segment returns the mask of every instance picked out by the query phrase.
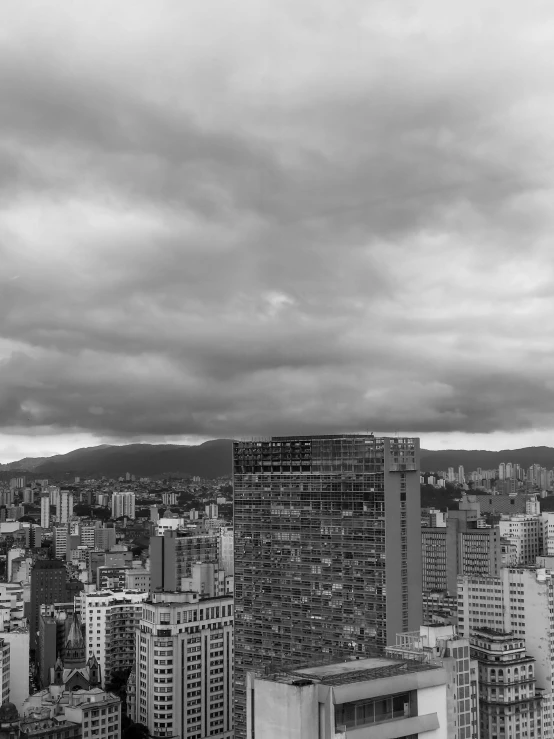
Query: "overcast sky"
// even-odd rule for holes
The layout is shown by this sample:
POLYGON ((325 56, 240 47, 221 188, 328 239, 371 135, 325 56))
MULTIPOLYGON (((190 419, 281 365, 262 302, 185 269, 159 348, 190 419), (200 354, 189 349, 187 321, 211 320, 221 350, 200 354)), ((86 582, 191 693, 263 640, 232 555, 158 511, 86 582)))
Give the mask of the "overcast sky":
POLYGON ((554 17, 550 1, 324 0, 151 1, 1 0, 0 39, 0 462, 101 443, 140 440, 160 442, 298 432, 365 431, 418 433, 427 448, 501 448, 554 443, 554 17))

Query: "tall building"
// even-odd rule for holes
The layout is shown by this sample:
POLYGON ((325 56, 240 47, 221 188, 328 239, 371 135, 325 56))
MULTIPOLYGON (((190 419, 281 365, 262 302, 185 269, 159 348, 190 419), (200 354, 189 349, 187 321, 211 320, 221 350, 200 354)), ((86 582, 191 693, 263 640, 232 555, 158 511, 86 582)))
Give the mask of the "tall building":
POLYGON ((467 636, 486 627, 499 631, 510 632, 514 638, 524 638, 527 654, 535 659, 534 671, 537 687, 542 693, 542 739, 554 739, 554 618, 552 611, 554 600, 554 574, 545 569, 519 566, 514 568, 502 568, 500 578, 458 578, 458 630, 461 635, 467 636))
POLYGON ((64 563, 59 560, 37 560, 31 573, 30 614, 30 649, 35 650, 37 646, 37 639, 39 627, 40 606, 58 603, 66 602, 66 595, 67 575, 64 563))
POLYGON ((53 529, 53 541, 54 555, 58 560, 66 557, 69 539, 68 523, 60 524, 62 523, 55 523, 53 529))
POLYGON ((424 593, 445 591, 453 595, 457 592, 457 575, 498 576, 502 561, 502 554, 499 529, 477 529, 478 519, 477 511, 451 511, 445 527, 421 527, 422 547, 422 565, 423 571, 422 584, 424 593))
POLYGON ((181 577, 189 578, 192 574, 192 565, 196 562, 218 562, 219 556, 220 539, 218 531, 202 534, 193 534, 177 531, 166 531, 163 536, 154 536, 150 538, 150 565, 152 590, 174 592, 181 589, 181 577))
POLYGON ((112 527, 105 527, 103 528, 96 528, 94 534, 94 548, 98 550, 109 551, 116 545, 116 529, 112 527))
POLYGON ((67 524, 73 514, 73 505, 74 507, 73 494, 71 491, 62 489, 59 494, 57 502, 57 509, 56 514, 58 523, 67 524))
POLYGON ((9 698, 10 702, 14 704, 19 711, 21 711, 25 700, 29 694, 29 680, 30 652, 29 648, 30 636, 28 628, 25 625, 18 628, 12 628, 9 632, 5 632, 1 635, 3 640, 9 644, 10 650, 10 694, 9 698))
POLYGON ((516 557, 518 564, 534 564, 537 556, 541 555, 541 547, 543 535, 543 520, 540 515, 516 514, 511 516, 505 515, 502 516, 498 524, 499 531, 501 536, 515 546, 516 557))
POLYGON ((234 532, 232 527, 223 527, 219 529, 219 566, 225 571, 226 575, 232 576, 234 573, 234 532))
POLYGON ((135 492, 125 491, 123 492, 114 492, 112 496, 112 518, 116 519, 123 516, 133 519, 135 518, 135 492))
POLYGON ((132 667, 135 660, 135 634, 142 612, 142 605, 148 596, 148 592, 140 593, 133 591, 115 591, 105 590, 100 592, 80 593, 80 611, 87 635, 87 654, 95 656, 100 667, 103 687, 109 681, 113 671, 132 667))
POLYGON ((237 739, 245 736, 246 727, 245 673, 266 668, 285 669, 311 659, 340 658, 351 653, 365 658, 397 633, 419 628, 422 616, 419 457, 419 439, 410 438, 377 438, 370 434, 303 437, 274 437, 266 441, 234 442, 235 607, 235 722, 237 739))
POLYGON ((70 620, 74 610, 73 603, 68 602, 49 605, 40 606, 38 643, 35 656, 35 660, 38 670, 39 683, 41 688, 47 687, 50 683, 50 671, 54 666, 58 657, 65 658, 65 646, 70 620))
POLYGON ((386 656, 423 662, 443 667, 447 674, 447 736, 451 739, 479 739, 479 708, 478 667, 477 662, 470 660, 470 640, 457 636, 454 626, 422 626, 419 631, 397 634, 396 645, 387 647, 386 656))
POLYGON ((478 660, 479 668, 479 701, 481 737, 485 739, 496 736, 542 738, 541 715, 541 694, 536 691, 536 681, 534 673, 535 660, 526 654, 524 640, 508 632, 492 630, 486 627, 474 632, 471 638, 472 656, 478 660))
POLYGON ((195 593, 154 593, 143 605, 143 611, 136 639, 136 704, 130 717, 147 726, 152 737, 178 737, 182 739, 203 739, 207 737, 229 739, 233 738, 232 697, 233 675, 233 600, 230 596, 202 599, 195 593))
POLYGON ((48 529, 50 526, 50 496, 48 492, 42 492, 40 496, 41 518, 41 524, 40 524, 43 529, 48 529))
POLYGON ((0 637, 0 687, 2 704, 8 703, 10 690, 10 644, 0 637))

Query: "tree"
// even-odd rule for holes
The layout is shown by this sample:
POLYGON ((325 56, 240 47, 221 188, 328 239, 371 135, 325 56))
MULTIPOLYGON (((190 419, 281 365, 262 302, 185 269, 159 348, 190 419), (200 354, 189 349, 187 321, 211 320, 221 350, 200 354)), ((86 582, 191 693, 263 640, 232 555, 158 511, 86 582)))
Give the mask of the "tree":
POLYGON ((90 517, 92 510, 90 505, 80 503, 75 505, 73 509, 73 513, 77 516, 90 517))
POLYGON ((111 512, 109 508, 102 507, 92 508, 92 515, 95 517, 105 521, 109 520, 111 517, 111 512))
POLYGON ((148 728, 144 724, 138 723, 133 723, 129 726, 123 732, 123 739, 149 739, 150 734, 148 728))

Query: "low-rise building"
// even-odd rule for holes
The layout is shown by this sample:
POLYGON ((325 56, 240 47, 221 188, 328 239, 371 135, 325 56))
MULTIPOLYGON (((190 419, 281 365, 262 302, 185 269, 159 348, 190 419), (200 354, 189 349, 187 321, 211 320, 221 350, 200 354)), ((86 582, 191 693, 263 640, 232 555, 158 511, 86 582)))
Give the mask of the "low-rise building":
POLYGON ((98 688, 93 688, 86 690, 66 690, 63 685, 50 685, 49 687, 30 696, 24 703, 23 712, 25 718, 36 718, 37 714, 46 719, 66 720, 80 727, 82 739, 121 739, 121 702, 119 698, 98 688))
POLYGON ((479 739, 479 710, 478 665, 476 661, 470 660, 470 639, 458 637, 454 625, 447 626, 421 626, 419 631, 397 634, 395 645, 386 648, 386 655, 394 658, 415 660, 443 667, 447 673, 448 739, 479 739))
POLYGON ((447 732, 447 674, 444 668, 421 662, 378 657, 323 664, 263 676, 247 673, 247 738, 280 739, 351 739, 374 736, 384 739, 418 736, 422 739, 453 739, 447 732))

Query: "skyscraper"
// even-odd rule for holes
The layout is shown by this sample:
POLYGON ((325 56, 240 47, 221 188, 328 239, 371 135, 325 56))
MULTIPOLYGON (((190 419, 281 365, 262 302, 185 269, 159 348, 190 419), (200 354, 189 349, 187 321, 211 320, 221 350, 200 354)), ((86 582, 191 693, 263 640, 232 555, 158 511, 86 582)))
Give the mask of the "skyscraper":
POLYGON ((135 493, 130 491, 126 491, 122 492, 114 492, 112 498, 112 517, 115 519, 124 516, 133 519, 135 518, 135 493))
POLYGON ((217 562, 219 558, 220 537, 216 531, 204 534, 192 534, 176 531, 166 531, 163 536, 154 536, 150 538, 150 565, 152 590, 173 592, 180 590, 182 577, 191 577, 192 571, 192 565, 196 562, 217 562))
POLYGON ((41 527, 47 530, 50 526, 50 496, 48 492, 42 492, 40 496, 41 512, 41 527))
POLYGON ((39 625, 40 605, 66 602, 66 591, 67 575, 64 563, 59 560, 38 560, 35 564, 31 573, 30 614, 30 647, 32 651, 36 648, 39 625))
POLYGON ((68 523, 73 513, 73 493, 68 490, 61 490, 57 502, 57 517, 58 523, 68 523))
POLYGON ((131 717, 148 727, 151 736, 185 739, 202 739, 207 736, 216 739, 229 739, 233 736, 232 711, 233 655, 233 598, 229 596, 202 599, 197 593, 165 593, 153 593, 143 604, 140 626, 136 633, 136 704, 130 707, 131 717))
POLYGON ((421 621, 421 566, 419 440, 414 438, 379 438, 369 435, 277 437, 263 441, 234 442, 235 606, 235 722, 237 739, 246 736, 245 673, 255 669, 290 667, 314 658, 335 658, 350 654, 366 657, 376 648, 384 647, 398 632, 419 629, 421 621))

